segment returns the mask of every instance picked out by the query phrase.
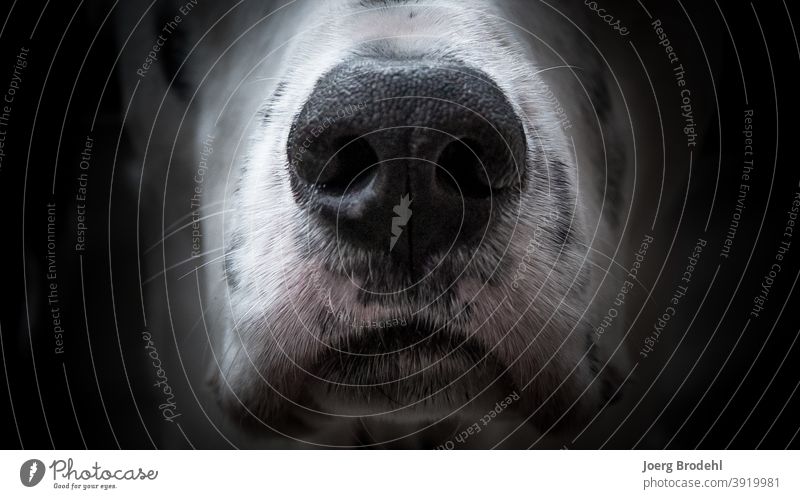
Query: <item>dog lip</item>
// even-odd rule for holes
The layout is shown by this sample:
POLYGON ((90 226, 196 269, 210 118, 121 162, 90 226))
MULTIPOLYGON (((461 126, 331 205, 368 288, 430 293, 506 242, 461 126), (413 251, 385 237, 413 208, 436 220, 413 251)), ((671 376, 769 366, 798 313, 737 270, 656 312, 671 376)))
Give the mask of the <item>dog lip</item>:
POLYGON ((471 407, 513 391, 515 386, 494 356, 474 340, 449 331, 445 335, 426 331, 411 331, 410 338, 398 338, 403 333, 409 333, 406 327, 388 336, 384 334, 382 339, 356 340, 357 344, 350 343, 351 350, 360 354, 331 353, 321 355, 314 369, 319 377, 308 383, 304 389, 308 402, 322 411, 347 417, 387 418, 398 421, 417 422, 448 417, 456 411, 471 413, 471 407))
MULTIPOLYGON (((448 325, 434 326, 424 324, 419 321, 401 318, 368 321, 361 323, 347 323, 343 324, 351 330, 330 346, 330 351, 323 354, 323 357, 334 354, 356 357, 389 357, 394 354, 417 349, 436 349, 441 351, 447 348, 453 349, 468 341, 470 337, 461 331, 448 325)), ((473 351, 474 347, 470 340, 469 349, 473 351)))
POLYGON ((415 321, 403 326, 373 331, 362 331, 346 336, 318 357, 311 370, 315 376, 314 399, 346 399, 353 403, 381 398, 392 407, 416 404, 430 398, 445 398, 451 401, 457 400, 471 393, 475 395, 491 385, 510 385, 499 360, 472 335, 446 327, 435 329, 415 321))
POLYGON ((473 335, 466 332, 450 323, 441 325, 434 325, 415 319, 398 318, 372 321, 371 324, 378 327, 362 327, 350 324, 352 330, 331 345, 333 353, 357 357, 384 357, 408 350, 423 349, 445 353, 460 349, 477 362, 487 355, 485 351, 473 335))

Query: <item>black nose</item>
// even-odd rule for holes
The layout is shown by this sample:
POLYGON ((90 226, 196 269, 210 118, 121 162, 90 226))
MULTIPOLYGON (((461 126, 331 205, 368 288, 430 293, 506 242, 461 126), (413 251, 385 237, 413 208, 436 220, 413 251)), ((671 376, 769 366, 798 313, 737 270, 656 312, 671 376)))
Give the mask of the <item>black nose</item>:
POLYGON ((479 242, 504 204, 509 203, 524 182, 526 141, 522 123, 508 99, 487 74, 458 63, 434 63, 418 61, 356 60, 340 64, 320 79, 294 122, 288 140, 288 156, 294 193, 299 203, 304 206, 339 237, 363 249, 385 252, 413 269, 459 245, 479 242))

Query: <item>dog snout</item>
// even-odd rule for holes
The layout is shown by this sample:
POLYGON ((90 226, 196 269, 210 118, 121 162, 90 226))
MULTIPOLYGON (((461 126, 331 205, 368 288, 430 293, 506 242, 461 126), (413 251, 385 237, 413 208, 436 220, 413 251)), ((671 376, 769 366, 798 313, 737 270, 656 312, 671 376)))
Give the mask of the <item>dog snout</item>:
POLYGON ((506 94, 483 72, 455 62, 435 63, 416 60, 354 60, 343 62, 320 79, 293 123, 287 146, 295 198, 340 237, 360 248, 385 252, 413 269, 434 254, 445 252, 461 244, 478 242, 504 204, 509 202, 525 180, 526 139, 523 125, 506 94))

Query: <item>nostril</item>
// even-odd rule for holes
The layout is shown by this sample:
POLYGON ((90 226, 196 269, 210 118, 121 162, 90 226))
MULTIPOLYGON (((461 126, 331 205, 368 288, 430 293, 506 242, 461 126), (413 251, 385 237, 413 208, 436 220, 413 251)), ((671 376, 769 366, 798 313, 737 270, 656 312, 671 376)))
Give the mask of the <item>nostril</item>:
POLYGON ((320 78, 293 121, 285 143, 290 186, 296 203, 325 231, 337 241, 337 251, 365 251, 381 255, 404 269, 397 281, 437 267, 435 260, 461 245, 474 249, 502 209, 509 209, 527 181, 527 140, 525 125, 509 96, 486 74, 459 61, 430 58, 353 58, 341 62, 320 78))
POLYGON ((371 176, 371 172, 376 166, 379 160, 375 151, 365 138, 356 136, 346 136, 333 141, 335 155, 328 166, 331 170, 329 175, 324 175, 325 181, 320 183, 319 188, 332 193, 342 193, 349 191, 357 190, 368 182, 371 176))
POLYGON ((470 139, 463 139, 454 141, 447 145, 438 158, 437 181, 441 186, 465 197, 474 198, 489 198, 492 193, 486 168, 481 159, 483 155, 483 149, 479 143, 470 139))

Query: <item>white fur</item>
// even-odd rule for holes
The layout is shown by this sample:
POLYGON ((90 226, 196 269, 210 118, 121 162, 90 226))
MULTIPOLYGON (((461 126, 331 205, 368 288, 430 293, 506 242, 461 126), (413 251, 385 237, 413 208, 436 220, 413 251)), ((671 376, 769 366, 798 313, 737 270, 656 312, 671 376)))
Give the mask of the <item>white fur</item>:
MULTIPOLYGON (((301 1, 274 11, 238 11, 220 19, 195 57, 219 63, 204 78, 187 121, 197 123, 193 136, 176 148, 195 152, 206 135, 214 134, 214 171, 209 173, 205 198, 204 248, 224 248, 230 255, 230 270, 241 278, 233 287, 217 252, 202 267, 205 315, 214 350, 211 370, 225 408, 259 417, 267 424, 278 414, 303 405, 303 375, 332 343, 353 334, 349 321, 369 322, 414 317, 434 327, 452 322, 472 334, 506 365, 517 387, 527 386, 519 412, 531 414, 547 396, 556 398, 560 407, 593 408, 600 402, 601 381, 592 370, 587 352, 594 323, 618 282, 599 288, 603 274, 594 263, 595 253, 608 254, 619 236, 601 211, 603 171, 600 139, 586 92, 564 61, 580 60, 580 48, 563 39, 575 30, 553 10, 524 2, 434 0, 365 8, 353 1, 301 1), (351 260, 370 261, 375 272, 383 272, 382 259, 324 235, 296 205, 289 186, 286 145, 292 120, 308 98, 318 78, 348 56, 379 54, 391 57, 456 58, 487 73, 505 93, 523 119, 529 147, 526 168, 531 181, 515 209, 493 228, 480 252, 456 284, 451 302, 423 303, 406 299, 363 307, 356 298, 359 284, 330 269, 351 260), (577 127, 567 135, 554 105, 560 103, 577 127), (492 234, 514 234, 509 248, 495 248, 492 234), (575 241, 562 247, 558 236, 568 226, 575 241), (280 98, 272 98, 279 81, 285 84, 280 98), (459 313, 467 303, 473 308, 469 319, 459 313), (233 212, 220 217, 221 205, 233 212), (268 117, 260 115, 269 103, 268 117)), ((533 421, 550 424, 561 414, 538 415, 533 421)), ((470 257, 459 250, 448 257, 454 262, 466 262, 470 257)), ((597 71, 595 60, 587 60, 583 71, 597 71)), ((436 415, 450 410, 437 401, 436 415)), ((404 412, 397 408, 378 408, 376 412, 404 412)), ((616 99, 611 105, 617 114, 621 106, 616 99)), ((182 178, 190 178, 190 160, 182 178)), ((433 407, 421 402, 422 412, 433 407)))

